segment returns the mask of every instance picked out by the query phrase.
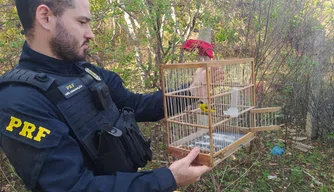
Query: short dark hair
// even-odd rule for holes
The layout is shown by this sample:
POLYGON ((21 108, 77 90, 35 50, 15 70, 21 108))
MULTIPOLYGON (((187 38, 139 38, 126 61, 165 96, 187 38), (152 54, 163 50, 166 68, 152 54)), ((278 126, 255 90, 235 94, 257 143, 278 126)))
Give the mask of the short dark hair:
POLYGON ((64 12, 66 8, 74 8, 75 6, 73 0, 15 0, 17 10, 19 18, 23 27, 25 35, 28 36, 32 36, 32 33, 34 25, 35 18, 37 7, 43 4, 47 5, 56 16, 61 16, 64 12))

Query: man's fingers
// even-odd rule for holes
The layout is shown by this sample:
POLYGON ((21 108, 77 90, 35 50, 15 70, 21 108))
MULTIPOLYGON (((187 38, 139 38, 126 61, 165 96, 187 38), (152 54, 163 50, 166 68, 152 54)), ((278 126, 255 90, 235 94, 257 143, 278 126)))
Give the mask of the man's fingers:
POLYGON ((214 76, 213 79, 215 81, 223 80, 224 79, 224 75, 222 74, 220 75, 214 76))
POLYGON ((200 176, 205 173, 211 170, 212 168, 205 165, 201 165, 203 166, 198 166, 192 167, 193 171, 194 171, 194 175, 200 176))
POLYGON ((203 166, 196 166, 190 167, 192 174, 194 177, 201 177, 204 173, 209 172, 212 168, 205 165, 201 165, 203 166))
POLYGON ((224 78, 224 70, 222 70, 218 68, 219 69, 215 69, 213 73, 212 71, 211 78, 211 80, 215 83, 216 81, 223 80, 224 78))
POLYGON ((200 152, 200 148, 196 147, 195 148, 191 150, 189 154, 185 157, 186 160, 189 165, 194 161, 199 154, 200 152))
POLYGON ((211 69, 211 74, 224 74, 224 70, 219 68, 220 67, 215 67, 211 69))

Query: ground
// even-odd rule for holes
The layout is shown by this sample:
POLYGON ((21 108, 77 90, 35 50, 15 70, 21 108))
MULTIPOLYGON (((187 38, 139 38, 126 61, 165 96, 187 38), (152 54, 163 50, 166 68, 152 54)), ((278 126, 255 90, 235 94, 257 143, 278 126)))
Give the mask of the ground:
MULTIPOLYGON (((252 141, 251 148, 242 148, 233 155, 228 158, 216 167, 210 172, 204 175, 198 183, 177 189, 180 191, 189 192, 198 192, 207 191, 218 192, 222 191, 237 192, 247 192, 268 191, 279 192, 283 191, 292 192, 312 191, 317 192, 319 191, 328 192, 334 191, 334 146, 321 141, 313 141, 305 140, 299 142, 315 147, 306 152, 301 151, 292 146, 292 136, 286 134, 286 130, 283 128, 279 131, 258 133, 256 138, 252 141), (284 155, 272 155, 271 151, 275 145, 285 149, 284 155), (287 140, 287 145, 284 144, 287 140)), ((169 165, 172 160, 166 155, 165 134, 163 124, 142 124, 143 131, 148 135, 153 135, 153 148, 155 156, 153 161, 144 169, 147 169, 169 165)))
MULTIPOLYGON (((286 136, 285 128, 280 131, 261 133, 252 141, 251 148, 241 149, 221 163, 210 172, 204 175, 198 183, 177 189, 186 192, 198 192, 207 191, 218 192, 222 191, 231 192, 247 192, 268 191, 279 192, 283 191, 292 192, 296 191, 319 192, 317 191, 329 192, 334 191, 334 146, 321 141, 301 141, 305 144, 315 147, 307 152, 304 152, 292 147, 290 138, 287 139, 289 145, 285 145, 286 136), (284 154, 275 156, 270 153, 274 146, 278 146, 285 149, 284 154)), ((163 121, 156 123, 141 123, 140 125, 143 132, 152 139, 152 147, 154 154, 154 159, 143 169, 145 170, 170 165, 172 159, 166 152, 166 139, 163 121)), ((11 192, 13 191, 22 192, 26 191, 23 186, 21 181, 9 163, 4 154, 1 154, 0 171, 0 192, 11 192)))

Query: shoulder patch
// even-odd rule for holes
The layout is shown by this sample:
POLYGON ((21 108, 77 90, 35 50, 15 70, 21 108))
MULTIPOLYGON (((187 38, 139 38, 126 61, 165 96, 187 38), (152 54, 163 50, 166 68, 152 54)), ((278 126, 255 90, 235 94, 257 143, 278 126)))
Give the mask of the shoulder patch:
POLYGON ((87 73, 91 75, 94 79, 98 81, 102 81, 101 77, 94 72, 90 69, 86 67, 85 70, 87 73))
POLYGON ((1 133, 5 136, 6 136, 37 148, 44 148, 57 146, 60 142, 61 136, 59 133, 54 132, 49 129, 45 127, 40 126, 31 122, 25 121, 21 119, 11 115, 9 120, 5 120, 4 122, 9 122, 5 126, 0 129, 1 133))
POLYGON ((59 91, 64 95, 64 97, 68 99, 69 98, 75 95, 83 90, 84 90, 85 86, 79 79, 74 79, 74 80, 64 85, 58 87, 59 91))

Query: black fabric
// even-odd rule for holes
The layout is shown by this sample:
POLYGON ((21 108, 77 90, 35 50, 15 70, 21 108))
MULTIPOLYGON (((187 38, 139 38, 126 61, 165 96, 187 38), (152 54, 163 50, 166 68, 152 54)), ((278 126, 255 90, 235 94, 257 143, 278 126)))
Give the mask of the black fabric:
POLYGON ((51 102, 41 91, 31 86, 27 86, 20 83, 0 86, 0 100, 5 102, 0 102, 0 146, 29 190, 36 191, 133 191, 172 191, 176 189, 176 183, 170 170, 166 167, 149 171, 133 173, 120 172, 123 166, 127 166, 125 162, 117 161, 120 155, 111 154, 111 160, 108 152, 114 148, 105 147, 105 141, 112 141, 110 135, 98 136, 102 128, 112 129, 111 123, 118 118, 118 110, 127 107, 134 109, 136 121, 152 121, 161 119, 163 115, 162 95, 160 91, 152 94, 134 94, 123 87, 121 78, 115 73, 87 64, 95 72, 100 76, 109 88, 111 99, 118 104, 103 111, 97 109, 102 115, 90 113, 89 108, 95 103, 90 101, 90 104, 84 105, 80 102, 85 100, 91 96, 86 94, 90 86, 85 77, 86 72, 75 63, 55 59, 41 54, 29 48, 25 42, 19 64, 16 68, 33 70, 38 73, 44 73, 56 80, 58 90, 58 97, 51 102), (95 137, 86 145, 96 147, 98 159, 106 163, 97 165, 91 160, 90 156, 86 153, 87 149, 76 138, 77 133, 82 134, 83 140, 91 136, 95 137), (12 116, 18 118, 22 124, 14 124, 15 131, 6 129, 12 116), (29 122, 37 129, 32 131, 32 135, 22 132, 25 122, 29 122), (79 81, 86 85, 85 89, 67 93, 65 88, 77 87, 79 81), (101 172, 105 166, 118 166, 115 174, 101 172), (65 113, 70 115, 63 118, 59 116, 60 107, 66 107, 65 113), (34 142, 39 139, 38 132, 42 131, 43 140, 39 144, 34 142), (71 129, 69 124, 75 124, 78 129, 71 129), (43 132, 43 127, 50 132, 43 132), (98 117, 104 117, 101 121, 98 117), (65 100, 60 97, 67 97, 65 100), (77 130, 75 135, 73 130, 77 130), (75 102, 68 102, 70 100, 75 102))

